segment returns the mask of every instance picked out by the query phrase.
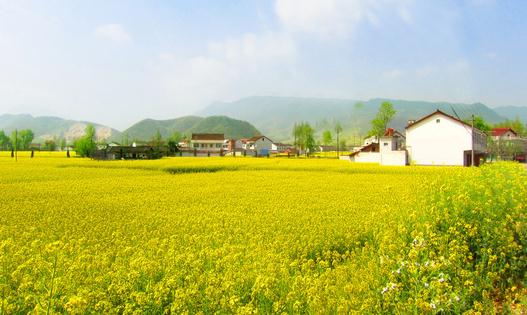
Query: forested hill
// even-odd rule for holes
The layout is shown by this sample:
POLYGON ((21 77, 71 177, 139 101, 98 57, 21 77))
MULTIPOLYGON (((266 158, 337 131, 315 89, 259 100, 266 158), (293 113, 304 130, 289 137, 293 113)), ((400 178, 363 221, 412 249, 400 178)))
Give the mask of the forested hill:
POLYGON ((337 120, 344 126, 344 135, 363 135, 369 129, 370 123, 382 102, 390 100, 397 112, 391 126, 401 130, 406 126, 408 119, 416 119, 438 109, 454 115, 457 113, 463 120, 473 114, 479 115, 490 123, 498 123, 506 118, 482 103, 469 104, 397 100, 389 99, 375 99, 364 101, 340 99, 318 98, 278 97, 255 96, 232 102, 220 102, 214 103, 199 113, 203 115, 226 115, 231 117, 248 121, 265 134, 275 140, 289 140, 293 124, 300 121, 307 121, 313 124, 318 131, 332 127, 337 120))
POLYGON ((175 132, 178 132, 184 135, 189 135, 192 133, 222 133, 229 138, 246 138, 261 134, 254 126, 246 121, 239 120, 224 116, 212 116, 208 117, 188 116, 176 118, 177 119, 162 120, 146 119, 139 122, 124 131, 122 134, 130 139, 146 140, 151 139, 158 130, 165 139, 175 132))

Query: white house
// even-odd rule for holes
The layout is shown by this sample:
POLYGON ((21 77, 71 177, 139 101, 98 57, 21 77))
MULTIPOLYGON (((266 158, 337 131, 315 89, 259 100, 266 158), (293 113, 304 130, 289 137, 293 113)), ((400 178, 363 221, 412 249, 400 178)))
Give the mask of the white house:
POLYGON ((242 150, 243 148, 243 144, 241 140, 233 139, 227 139, 224 141, 223 148, 223 149, 229 151, 242 150))
POLYGON ((379 163, 382 165, 391 165, 402 166, 407 165, 407 153, 404 148, 405 144, 405 137, 399 132, 391 128, 388 128, 383 136, 379 140, 379 145, 380 159, 379 163))
POLYGON ((517 134, 513 129, 509 128, 493 128, 491 132, 492 136, 493 139, 497 141, 504 140, 514 140, 518 138, 517 134))
POLYGON ((473 138, 471 125, 441 111, 438 110, 416 121, 409 124, 406 128, 406 147, 409 157, 411 163, 418 165, 471 165, 471 154, 472 146, 474 146, 475 165, 479 165, 479 160, 483 157, 486 150, 486 134, 475 128, 473 138))
POLYGON ((219 151, 223 149, 223 145, 225 140, 224 134, 194 134, 193 132, 191 139, 191 148, 198 150, 215 151, 219 151))
POLYGON ((404 141, 405 137, 399 132, 391 128, 388 128, 383 136, 377 141, 369 141, 364 146, 350 154, 350 161, 354 162, 371 163, 377 163, 383 165, 390 165, 403 166, 407 164, 407 154, 405 149, 404 151, 404 141))
POLYGON ((364 139, 364 141, 363 146, 365 146, 369 145, 373 143, 378 143, 378 141, 377 136, 371 136, 364 139))
POLYGON ((266 136, 260 135, 261 136, 256 136, 249 139, 244 139, 245 141, 244 145, 244 149, 249 150, 255 150, 259 152, 271 151, 272 150, 272 146, 274 142, 266 136))

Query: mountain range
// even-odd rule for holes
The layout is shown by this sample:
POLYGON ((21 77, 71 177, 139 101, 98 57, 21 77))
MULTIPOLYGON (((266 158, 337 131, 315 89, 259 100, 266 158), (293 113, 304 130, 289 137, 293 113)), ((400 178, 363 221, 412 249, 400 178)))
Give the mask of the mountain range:
POLYGON ((307 121, 314 125, 316 130, 320 132, 325 129, 333 129, 336 121, 340 122, 344 129, 343 136, 363 135, 368 131, 370 124, 382 102, 387 101, 391 102, 397 112, 390 126, 403 131, 409 119, 418 119, 438 109, 462 119, 468 119, 473 114, 480 116, 485 120, 492 124, 500 122, 508 118, 513 120, 516 116, 523 117, 527 122, 527 107, 515 107, 513 112, 506 108, 501 110, 491 108, 481 103, 467 104, 458 103, 413 101, 377 98, 366 101, 339 99, 319 98, 278 97, 256 96, 241 99, 233 102, 217 102, 212 104, 199 113, 203 115, 224 115, 249 121, 270 138, 282 141, 289 139, 294 122, 307 121))
MULTIPOLYGON (((260 134, 264 134, 276 141, 290 141, 292 128, 295 122, 307 121, 311 123, 319 134, 326 129, 332 130, 336 122, 340 122, 344 129, 343 136, 347 138, 365 135, 373 118, 382 102, 387 101, 391 102, 397 112, 390 126, 403 131, 409 119, 417 119, 438 109, 462 119, 467 119, 473 114, 480 116, 491 124, 517 118, 527 122, 527 107, 510 106, 491 108, 481 103, 467 104, 457 103, 413 101, 376 98, 366 101, 342 99, 254 96, 231 102, 217 102, 196 113, 197 115, 164 120, 144 119, 131 126, 122 132, 113 128, 94 123, 98 138, 103 138, 119 142, 125 136, 130 140, 150 140, 158 130, 165 138, 176 132, 188 135, 201 132, 216 133, 223 133, 230 138, 245 138, 260 134)), ((26 114, 15 115, 11 114, 0 115, 0 129, 9 133, 15 129, 32 129, 35 134, 35 142, 41 142, 54 137, 66 138, 68 142, 83 135, 85 127, 90 122, 70 120, 48 116, 36 117, 26 114)))
POLYGON ((121 134, 118 130, 95 123, 80 121, 70 120, 57 117, 47 116, 34 117, 28 114, 5 114, 0 116, 0 130, 2 130, 9 134, 16 129, 30 129, 34 132, 35 136, 34 142, 43 142, 46 140, 56 138, 64 138, 66 141, 71 142, 75 139, 80 137, 84 134, 87 124, 92 124, 95 128, 97 138, 104 138, 117 137, 121 134))

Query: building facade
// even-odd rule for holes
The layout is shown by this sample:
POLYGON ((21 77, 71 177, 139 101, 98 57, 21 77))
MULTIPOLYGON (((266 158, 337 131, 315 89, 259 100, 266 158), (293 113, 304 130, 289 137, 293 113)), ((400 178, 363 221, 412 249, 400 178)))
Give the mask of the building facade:
POLYGON ((191 137, 190 148, 193 149, 203 151, 219 151, 223 150, 223 146, 225 142, 224 134, 220 134, 198 133, 193 133, 191 137))
POLYGON ((473 147, 474 153, 475 165, 479 165, 479 160, 485 156, 487 142, 485 133, 460 120, 441 111, 437 111, 410 124, 406 128, 406 148, 408 152, 410 163, 417 165, 450 165, 467 166, 472 165, 471 157, 473 147))

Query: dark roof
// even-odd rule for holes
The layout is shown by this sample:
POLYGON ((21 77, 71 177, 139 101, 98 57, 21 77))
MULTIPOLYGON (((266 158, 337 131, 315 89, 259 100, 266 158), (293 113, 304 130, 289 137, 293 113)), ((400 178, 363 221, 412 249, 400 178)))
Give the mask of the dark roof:
POLYGON ((198 133, 194 134, 193 132, 191 140, 192 139, 193 140, 225 140, 224 134, 220 134, 204 133, 198 133))
MULTIPOLYGON (((413 123, 406 126, 406 129, 409 129, 423 121, 431 117, 436 114, 439 114, 445 117, 449 118, 466 126, 471 127, 471 125, 453 116, 447 114, 438 109, 436 111, 417 120, 413 123)), ((476 128, 474 129, 480 132, 483 132, 476 128)))
POLYGON ((371 143, 367 145, 362 147, 358 150, 354 152, 352 152, 349 156, 351 157, 361 152, 378 152, 379 148, 379 144, 377 143, 371 143))
POLYGON ((255 142, 260 139, 262 138, 266 138, 270 140, 268 137, 261 135, 257 135, 259 136, 255 136, 249 139, 247 139, 247 142, 255 142))
POLYGON ((492 136, 498 136, 498 137, 503 135, 504 134, 509 131, 513 133, 516 137, 517 135, 517 134, 513 129, 509 128, 493 128, 492 131, 492 136))
POLYGON ((120 153, 122 149, 123 154, 124 153, 141 153, 154 151, 154 147, 150 146, 134 146, 136 147, 130 146, 112 146, 108 148, 107 152, 110 153, 120 153))

